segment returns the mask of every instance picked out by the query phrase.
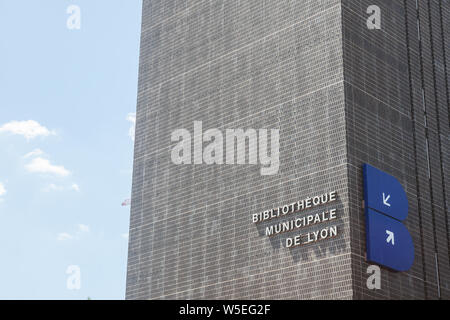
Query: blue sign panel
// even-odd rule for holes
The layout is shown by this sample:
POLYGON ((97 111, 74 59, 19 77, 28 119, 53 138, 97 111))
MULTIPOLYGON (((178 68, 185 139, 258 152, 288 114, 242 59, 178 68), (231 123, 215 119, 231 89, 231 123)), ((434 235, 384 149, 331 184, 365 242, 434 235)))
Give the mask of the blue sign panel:
POLYGON ((402 186, 396 178, 368 164, 364 164, 363 168, 364 184, 364 192, 366 219, 366 228, 367 260, 388 267, 397 271, 406 271, 410 269, 414 261, 414 247, 412 239, 407 229, 401 222, 408 216, 408 203, 407 196, 402 186))
POLYGON ((412 239, 406 227, 400 222, 396 220, 370 209, 366 210, 366 226, 367 248, 367 260, 388 267, 397 271, 406 271, 410 269, 414 261, 414 247, 412 239))
POLYGON ((405 220, 408 214, 408 202, 406 194, 400 182, 394 177, 374 167, 367 164, 363 165, 364 184, 365 206, 367 207, 383 213, 393 218, 401 221, 405 220))

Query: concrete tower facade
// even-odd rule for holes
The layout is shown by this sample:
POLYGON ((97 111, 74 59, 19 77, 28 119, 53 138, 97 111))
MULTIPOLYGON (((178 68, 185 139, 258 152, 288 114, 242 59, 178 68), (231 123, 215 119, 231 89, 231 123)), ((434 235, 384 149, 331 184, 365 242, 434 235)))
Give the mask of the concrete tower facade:
POLYGON ((449 77, 450 73, 450 1, 446 0, 301 0, 230 1, 210 0, 144 0, 140 61, 126 299, 450 299, 449 223, 450 181, 449 77), (366 162, 397 178, 407 194, 410 212, 404 223, 413 239, 415 254, 413 265, 409 271, 399 272, 381 267, 381 289, 368 289, 367 280, 366 242, 362 166, 366 162), (246 164, 208 164, 194 150, 191 164, 176 164, 173 160, 173 133, 183 128, 203 149, 209 144, 204 132, 211 129, 224 133, 231 129, 279 129, 279 167, 276 174, 262 175, 259 166, 250 163, 251 139, 245 140, 246 164), (373 4, 380 9, 381 25, 376 28, 368 28, 373 4), (194 127, 201 122, 200 134, 194 127))

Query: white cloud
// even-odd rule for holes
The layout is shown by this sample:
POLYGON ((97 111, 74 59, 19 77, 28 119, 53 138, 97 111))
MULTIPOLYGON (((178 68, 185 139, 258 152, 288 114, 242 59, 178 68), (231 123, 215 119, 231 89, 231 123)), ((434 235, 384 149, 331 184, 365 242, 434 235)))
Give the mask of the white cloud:
POLYGON ((88 232, 90 231, 90 227, 88 225, 80 224, 78 226, 79 231, 82 232, 88 232))
POLYGON ((69 171, 62 166, 60 166, 52 165, 49 160, 39 157, 34 159, 28 164, 24 167, 30 172, 35 173, 46 173, 64 177, 70 175, 70 171, 69 171))
POLYGON ((59 233, 57 236, 57 239, 58 241, 75 240, 77 241, 81 239, 81 235, 84 233, 86 233, 90 232, 90 227, 87 225, 82 224, 78 224, 77 226, 77 230, 74 235, 66 232, 59 233))
POLYGON ((127 121, 131 122, 132 125, 131 126, 128 134, 132 140, 133 142, 135 139, 135 132, 136 118, 136 114, 134 113, 129 113, 126 118, 127 121))
POLYGON ((36 149, 32 151, 23 156, 24 159, 30 158, 32 157, 36 157, 44 154, 44 152, 40 149, 36 149))
POLYGON ((0 182, 0 196, 2 196, 6 194, 6 189, 3 183, 0 182))
POLYGON ((12 121, 7 123, 0 127, 0 133, 5 132, 16 135, 20 135, 24 136, 28 140, 33 139, 39 136, 47 137, 47 136, 57 134, 53 131, 51 131, 37 122, 33 120, 29 120, 27 121, 12 121))
POLYGON ((73 184, 70 186, 65 186, 57 185, 53 183, 51 183, 41 190, 44 192, 63 191, 74 191, 79 192, 80 190, 79 186, 77 184, 73 184))
POLYGON ((64 190, 64 187, 53 184, 50 184, 42 190, 45 192, 60 191, 62 191, 64 190))
POLYGON ((57 237, 57 240, 60 241, 72 240, 74 237, 68 233, 62 232, 64 233, 59 233, 57 237))
POLYGON ((128 240, 129 236, 129 234, 128 233, 124 233, 120 235, 123 236, 121 237, 125 239, 128 240))

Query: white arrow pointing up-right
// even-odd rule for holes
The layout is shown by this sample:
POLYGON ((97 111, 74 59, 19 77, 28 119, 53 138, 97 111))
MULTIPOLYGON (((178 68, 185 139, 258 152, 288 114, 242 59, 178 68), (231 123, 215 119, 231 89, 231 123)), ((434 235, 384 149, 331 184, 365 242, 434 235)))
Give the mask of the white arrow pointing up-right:
POLYGON ((386 197, 385 193, 381 194, 383 195, 383 204, 389 207, 391 206, 390 203, 388 203, 389 198, 390 200, 390 195, 387 195, 386 197))
POLYGON ((392 231, 386 230, 386 233, 388 236, 386 240, 387 243, 391 242, 393 246, 394 245, 395 245, 394 233, 392 231))

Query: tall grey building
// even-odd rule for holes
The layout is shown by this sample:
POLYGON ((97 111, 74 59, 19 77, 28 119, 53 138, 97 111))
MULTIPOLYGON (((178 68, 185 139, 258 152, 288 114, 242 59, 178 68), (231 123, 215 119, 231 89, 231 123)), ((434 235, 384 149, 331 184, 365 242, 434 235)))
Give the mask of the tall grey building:
POLYGON ((141 45, 126 299, 450 299, 449 225, 450 185, 449 103, 450 95, 450 0, 144 0, 141 45), (412 237, 415 252, 413 266, 401 273, 381 265, 380 286, 368 286, 368 267, 376 263, 367 261, 363 168, 365 162, 395 177, 406 191, 410 212, 403 222, 412 237), (195 121, 201 121, 204 130, 216 128, 225 133, 228 128, 279 129, 279 171, 272 175, 261 175, 259 165, 175 164, 171 158, 173 132, 181 128, 193 133, 195 121), (372 25, 371 18, 373 5, 380 8, 380 25, 372 25), (297 227, 285 227, 293 218, 304 218, 297 227), (300 234, 303 239, 297 243, 295 237, 300 234), (276 217, 277 212, 290 212, 276 217))

